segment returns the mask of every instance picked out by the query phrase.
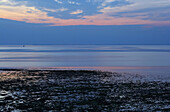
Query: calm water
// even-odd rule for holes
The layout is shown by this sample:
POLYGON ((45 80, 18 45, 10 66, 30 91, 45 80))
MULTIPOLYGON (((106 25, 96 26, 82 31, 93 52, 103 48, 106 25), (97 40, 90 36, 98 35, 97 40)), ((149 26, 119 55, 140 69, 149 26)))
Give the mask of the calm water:
POLYGON ((160 67, 166 66, 170 66, 170 45, 156 45, 158 46, 152 45, 38 45, 34 46, 30 45, 25 45, 27 46, 0 46, 0 67, 55 67, 108 67, 146 67, 151 66, 155 67, 162 66, 160 67))
POLYGON ((130 72, 149 74, 153 79, 152 73, 155 76, 156 73, 160 80, 164 75, 164 79, 170 80, 170 45, 113 45, 35 45, 37 46, 29 45, 24 46, 0 46, 0 68, 36 68, 41 69, 39 68, 46 69, 84 69, 109 71, 130 72))

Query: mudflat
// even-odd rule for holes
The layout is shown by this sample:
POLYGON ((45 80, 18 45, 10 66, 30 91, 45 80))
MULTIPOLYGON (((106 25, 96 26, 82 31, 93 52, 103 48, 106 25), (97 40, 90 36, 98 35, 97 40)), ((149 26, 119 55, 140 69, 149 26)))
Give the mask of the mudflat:
POLYGON ((0 73, 0 111, 10 111, 17 112, 24 111, 41 112, 45 111, 56 112, 72 112, 70 111, 77 112, 87 111, 102 112, 125 112, 129 111, 133 112, 141 112, 145 111, 149 112, 156 111, 170 111, 170 82, 156 81, 141 81, 139 75, 129 75, 113 72, 92 71, 82 70, 33 70, 7 69, 3 69, 0 73), (133 80, 136 76, 138 80, 133 80))

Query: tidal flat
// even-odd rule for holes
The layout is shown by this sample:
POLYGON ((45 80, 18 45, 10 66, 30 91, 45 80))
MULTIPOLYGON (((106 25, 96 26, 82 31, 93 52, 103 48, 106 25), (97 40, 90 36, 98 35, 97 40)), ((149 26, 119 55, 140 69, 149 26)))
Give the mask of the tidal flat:
POLYGON ((28 112, 26 111, 35 112, 86 112, 90 111, 99 112, 154 112, 169 112, 170 108, 170 82, 156 81, 141 81, 142 76, 135 74, 125 74, 114 72, 91 71, 85 70, 20 70, 15 69, 9 70, 10 69, 5 69, 0 72, 0 111, 5 112, 9 111, 14 112, 28 112))

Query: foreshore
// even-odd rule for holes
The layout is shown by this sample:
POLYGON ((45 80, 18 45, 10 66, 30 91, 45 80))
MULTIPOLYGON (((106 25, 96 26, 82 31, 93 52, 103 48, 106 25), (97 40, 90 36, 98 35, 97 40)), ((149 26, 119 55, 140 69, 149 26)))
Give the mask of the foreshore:
POLYGON ((59 112, 79 112, 83 111, 108 112, 125 112, 129 111, 134 112, 138 111, 139 112, 148 111, 146 112, 159 111, 170 111, 170 82, 154 81, 141 81, 141 76, 137 74, 125 74, 114 72, 91 71, 87 70, 38 70, 16 69, 1 69, 0 76, 0 111, 12 111, 16 112, 25 111, 40 112, 44 111, 59 112))

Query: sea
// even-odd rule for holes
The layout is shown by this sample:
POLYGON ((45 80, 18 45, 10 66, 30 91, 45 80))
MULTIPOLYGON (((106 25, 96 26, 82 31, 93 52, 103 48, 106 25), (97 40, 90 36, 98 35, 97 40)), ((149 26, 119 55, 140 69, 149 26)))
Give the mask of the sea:
POLYGON ((156 74, 167 74, 165 78, 170 78, 170 45, 0 45, 0 69, 12 68, 16 68, 39 69, 62 69, 67 70, 65 69, 91 70, 114 71, 125 72, 130 72, 156 74))

